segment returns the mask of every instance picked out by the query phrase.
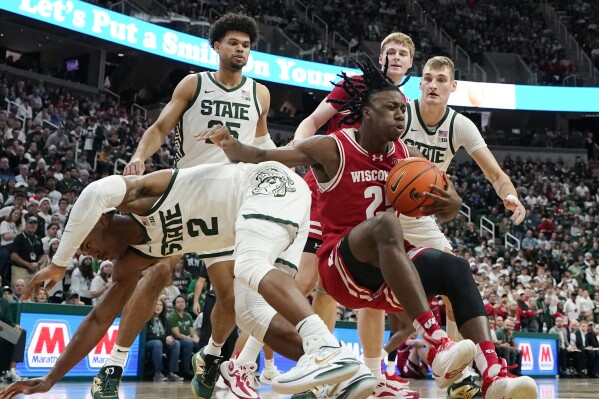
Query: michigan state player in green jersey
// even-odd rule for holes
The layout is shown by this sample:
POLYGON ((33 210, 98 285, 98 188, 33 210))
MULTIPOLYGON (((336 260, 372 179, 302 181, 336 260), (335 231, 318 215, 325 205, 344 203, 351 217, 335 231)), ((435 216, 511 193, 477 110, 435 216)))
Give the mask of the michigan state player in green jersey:
MULTIPOLYGON (((236 132, 240 140, 248 144, 269 147, 275 147, 268 135, 266 120, 270 104, 270 94, 268 88, 242 75, 242 68, 247 64, 251 46, 258 41, 258 28, 256 22, 250 17, 238 14, 226 14, 211 26, 208 40, 220 59, 218 71, 187 75, 177 86, 170 100, 157 119, 143 135, 134 154, 124 170, 124 175, 142 175, 144 171, 144 161, 152 156, 160 147, 169 133, 176 128, 176 167, 183 168, 205 163, 227 162, 226 157, 212 144, 197 145, 192 135, 196 132, 218 123, 228 126, 236 132)), ((124 312, 121 320, 117 342, 106 365, 121 367, 125 364, 128 351, 136 336, 153 312, 145 304, 155 302, 163 287, 170 279, 172 267, 179 261, 179 256, 172 256, 149 268, 140 281, 124 312)), ((212 312, 213 339, 209 340, 215 360, 220 352, 220 346, 224 343, 235 324, 234 305, 232 248, 228 247, 221 250, 222 257, 204 259, 208 267, 208 273, 218 300, 212 312)), ((94 398, 118 398, 118 392, 113 396, 107 395, 105 384, 92 387, 94 398)), ((183 374, 190 368, 190 359, 183 359, 183 374)), ((207 393, 195 392, 199 396, 207 393)))

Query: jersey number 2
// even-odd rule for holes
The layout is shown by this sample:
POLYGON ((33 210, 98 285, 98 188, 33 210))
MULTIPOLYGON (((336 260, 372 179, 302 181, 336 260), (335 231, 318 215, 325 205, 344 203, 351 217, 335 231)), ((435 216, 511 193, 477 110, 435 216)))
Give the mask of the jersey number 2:
MULTIPOLYGON (((222 121, 216 120, 212 120, 208 122, 208 124, 207 128, 210 128, 216 125, 223 125, 227 126, 231 134, 235 139, 239 139, 239 135, 238 132, 234 129, 238 129, 242 126, 241 125, 240 123, 231 122, 227 122, 223 123, 222 121)), ((215 144, 209 139, 207 139, 206 142, 208 144, 215 144)))
POLYGON ((364 199, 373 198, 372 202, 370 204, 366 209, 366 218, 368 219, 372 218, 382 211, 376 212, 377 208, 383 203, 384 199, 383 191, 382 187, 378 186, 371 186, 366 188, 364 192, 364 199))

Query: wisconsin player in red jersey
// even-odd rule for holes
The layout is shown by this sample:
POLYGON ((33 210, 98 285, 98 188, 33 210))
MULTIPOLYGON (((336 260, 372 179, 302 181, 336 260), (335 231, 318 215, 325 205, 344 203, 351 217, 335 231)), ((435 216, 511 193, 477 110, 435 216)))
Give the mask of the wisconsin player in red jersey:
MULTIPOLYGON (((343 118, 347 115, 346 111, 338 112, 341 104, 349 100, 348 93, 341 87, 334 87, 328 95, 310 115, 300 123, 296 130, 294 139, 299 140, 313 136, 319 128, 328 122, 327 135, 342 128, 359 127, 360 123, 356 121, 352 123, 342 122, 343 118)), ((311 226, 309 236, 296 279, 307 295, 313 290, 317 282, 317 262, 316 251, 322 243, 322 229, 320 219, 317 212, 318 188, 312 172, 308 170, 305 179, 312 192, 312 203, 310 221, 311 226)), ((379 58, 379 62, 385 69, 386 75, 399 87, 404 81, 407 71, 412 67, 415 45, 410 37, 400 32, 395 32, 390 34, 382 40, 379 58)), ((327 294, 318 287, 315 294, 313 305, 315 309, 332 331, 335 321, 335 301, 330 300, 327 294)), ((363 337, 368 341, 372 341, 372 337, 363 337)), ((361 79, 360 75, 356 75, 356 79, 361 79)), ((384 318, 382 312, 378 318, 384 318)), ((370 325, 366 329, 371 330, 370 325)))
MULTIPOLYGON (((315 252, 322 243, 322 227, 317 208, 319 190, 313 174, 310 170, 304 177, 312 193, 312 202, 310 216, 310 233, 301 260, 296 280, 307 295, 316 287, 314 291, 312 305, 316 313, 320 315, 331 330, 335 327, 336 303, 322 288, 320 284, 316 285, 318 280, 318 260, 315 252)), ((349 111, 338 112, 339 108, 350 98, 347 92, 341 87, 334 87, 327 96, 309 116, 302 121, 296 130, 294 139, 298 140, 313 136, 319 128, 328 122, 327 134, 349 127, 359 128, 360 123, 356 121, 349 123, 342 121, 349 111)), ((388 35, 381 41, 380 48, 379 63, 387 75, 396 85, 401 86, 406 80, 407 71, 412 67, 415 45, 410 37, 400 32, 395 32, 388 35)), ((362 309, 358 314, 357 324, 359 337, 362 344, 364 360, 375 375, 381 377, 381 348, 383 344, 384 336, 385 313, 379 310, 369 309, 362 309)), ((394 374, 388 373, 384 374, 388 379, 407 386, 407 381, 394 374)), ((389 397, 389 389, 385 389, 384 395, 374 395, 375 398, 389 397)), ((399 323, 391 323, 391 329, 395 332, 394 326, 399 323)), ((388 358, 394 361, 394 352, 388 358)), ((354 77, 361 80, 361 74, 354 77)), ((291 399, 299 399, 302 397, 298 396, 291 399)))
MULTIPOLYGON (((474 359, 483 376, 483 393, 487 399, 514 397, 532 399, 537 397, 537 386, 530 377, 514 377, 499 362, 490 336, 485 309, 468 264, 465 260, 436 249, 414 247, 404 242, 401 226, 396 215, 388 211, 382 188, 385 183, 385 172, 407 152, 398 141, 404 126, 405 101, 400 91, 365 55, 357 63, 364 73, 364 85, 353 85, 350 77, 343 76, 352 98, 341 108, 350 111, 348 117, 363 121, 360 128, 342 130, 331 135, 302 140, 291 147, 271 150, 263 150, 242 144, 233 138, 226 127, 216 127, 196 135, 200 140, 209 138, 223 149, 232 162, 257 162, 275 160, 291 166, 310 165, 320 188, 319 209, 329 208, 330 212, 322 212, 323 244, 319 251, 319 270, 324 287, 338 302, 354 307, 375 307, 391 312, 405 311, 414 321, 414 327, 430 346, 427 358, 439 387, 446 387, 457 378, 469 359, 474 359), (455 315, 459 330, 466 340, 455 343, 439 327, 425 298, 440 294, 446 295, 455 306, 455 315), (360 161, 362 170, 347 166, 352 165, 360 161), (380 202, 377 198, 379 188, 381 192, 380 202)), ((437 213, 442 218, 455 217, 457 210, 453 208, 437 213)), ((353 383, 351 379, 339 388, 340 393, 353 383)), ((440 202, 447 201, 447 197, 430 194, 440 202)), ((456 191, 450 186, 448 190, 454 196, 456 191)))

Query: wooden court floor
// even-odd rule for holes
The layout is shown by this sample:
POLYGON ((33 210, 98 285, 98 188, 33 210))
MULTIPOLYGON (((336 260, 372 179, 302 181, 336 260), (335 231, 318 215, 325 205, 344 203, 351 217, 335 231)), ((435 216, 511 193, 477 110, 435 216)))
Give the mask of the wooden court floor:
MULTIPOLYGON (((539 399, 563 399, 567 398, 586 399, 599 399, 599 379, 536 379, 539 389, 539 399)), ((136 398, 141 399, 160 398, 177 399, 188 398, 193 399, 188 382, 181 383, 167 382, 154 383, 150 382, 122 382, 120 389, 120 399, 131 399, 136 398)), ((89 391, 90 383, 79 382, 59 383, 48 393, 30 396, 26 398, 63 399, 76 399, 91 398, 89 391)), ((432 380, 411 382, 411 387, 420 391, 422 399, 446 399, 445 391, 438 389, 432 380)), ((259 391, 261 399, 286 399, 290 396, 276 394, 267 386, 262 386, 259 391)), ((235 399, 233 395, 225 389, 217 389, 214 394, 213 399, 235 399)))

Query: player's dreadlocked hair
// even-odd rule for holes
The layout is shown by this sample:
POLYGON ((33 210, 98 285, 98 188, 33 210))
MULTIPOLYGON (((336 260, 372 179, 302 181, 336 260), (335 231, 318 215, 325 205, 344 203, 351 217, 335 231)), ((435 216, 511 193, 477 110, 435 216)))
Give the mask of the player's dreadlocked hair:
POLYGON ((250 37, 250 43, 253 44, 257 42, 259 34, 259 29, 255 20, 249 16, 237 13, 227 13, 210 26, 209 33, 209 42, 211 47, 214 47, 214 43, 223 39, 229 31, 237 31, 245 33, 250 37))
POLYGON ((337 112, 346 111, 350 112, 340 120, 341 124, 351 125, 361 122, 362 118, 362 112, 365 106, 369 104, 371 96, 382 91, 400 91, 398 86, 390 79, 386 76, 389 62, 387 58, 382 72, 369 56, 360 51, 357 56, 352 59, 362 72, 363 76, 350 77, 344 72, 338 75, 343 79, 338 83, 333 83, 334 86, 342 88, 349 95, 349 100, 343 101, 331 98, 327 99, 327 102, 341 105, 337 112))

